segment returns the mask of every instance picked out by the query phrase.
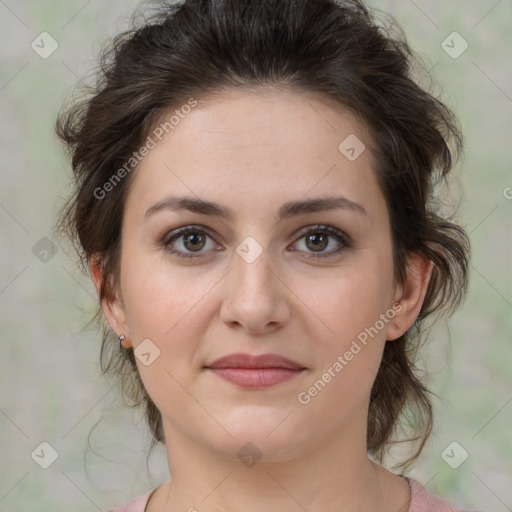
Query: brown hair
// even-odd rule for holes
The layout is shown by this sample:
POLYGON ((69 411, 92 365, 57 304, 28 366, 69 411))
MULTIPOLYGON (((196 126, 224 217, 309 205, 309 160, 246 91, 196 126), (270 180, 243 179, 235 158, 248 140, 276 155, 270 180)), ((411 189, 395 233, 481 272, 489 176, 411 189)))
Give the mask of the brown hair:
MULTIPOLYGON (((99 254, 104 277, 100 297, 111 297, 118 278, 121 225, 125 198, 134 172, 112 187, 107 199, 99 199, 96 192, 129 160, 164 113, 192 98, 226 88, 276 85, 314 93, 341 104, 356 114, 370 130, 377 176, 390 213, 395 275, 400 283, 405 277, 407 256, 414 252, 433 261, 433 272, 421 312, 413 327, 395 341, 386 343, 382 362, 371 393, 367 440, 368 451, 380 461, 400 424, 400 417, 405 412, 420 447, 399 467, 411 463, 420 453, 432 428, 432 407, 429 392, 417 373, 415 362, 427 315, 454 312, 466 294, 470 241, 462 228, 441 214, 435 190, 438 183, 444 183, 462 149, 462 134, 452 111, 413 79, 413 62, 419 60, 409 46, 399 26, 392 18, 389 27, 379 24, 373 11, 357 0, 188 0, 177 4, 159 2, 156 11, 139 25, 115 37, 102 54, 97 83, 88 97, 67 107, 58 117, 56 131, 71 153, 76 191, 62 210, 58 226, 74 243, 85 271, 92 254, 99 254)), ((117 341, 104 320, 100 360, 103 372, 119 375, 125 396, 131 397, 132 405, 144 405, 154 443, 164 442, 161 415, 141 383, 132 350, 119 350, 117 341)), ((94 320, 101 316, 99 307, 94 320)))

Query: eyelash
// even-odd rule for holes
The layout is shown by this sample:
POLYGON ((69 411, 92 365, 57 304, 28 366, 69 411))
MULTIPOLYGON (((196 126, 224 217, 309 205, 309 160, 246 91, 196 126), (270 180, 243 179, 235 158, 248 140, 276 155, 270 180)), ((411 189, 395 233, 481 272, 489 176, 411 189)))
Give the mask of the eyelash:
MULTIPOLYGON (((341 244, 341 248, 329 252, 325 254, 317 254, 311 253, 311 258, 326 258, 334 256, 346 249, 352 246, 348 236, 338 229, 328 225, 316 225, 303 228, 297 233, 299 237, 297 241, 309 234, 322 234, 332 236, 335 240, 341 244)), ((206 235, 213 238, 205 228, 198 226, 191 225, 179 229, 167 234, 159 243, 168 252, 180 258, 197 258, 202 257, 202 253, 186 253, 171 248, 171 243, 181 236, 191 233, 196 234, 206 235)))

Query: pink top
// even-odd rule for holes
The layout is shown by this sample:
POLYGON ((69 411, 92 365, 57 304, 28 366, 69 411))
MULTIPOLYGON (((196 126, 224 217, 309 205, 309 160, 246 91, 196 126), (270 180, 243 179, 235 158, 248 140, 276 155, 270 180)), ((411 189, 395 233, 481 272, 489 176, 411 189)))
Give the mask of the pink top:
MULTIPOLYGON (((406 477, 409 483, 411 490, 411 503, 408 512, 472 512, 451 505, 438 496, 432 494, 418 482, 412 478, 406 477)), ((115 509, 110 509, 105 512, 145 512, 146 506, 151 495, 156 488, 147 493, 133 499, 129 502, 115 509)))

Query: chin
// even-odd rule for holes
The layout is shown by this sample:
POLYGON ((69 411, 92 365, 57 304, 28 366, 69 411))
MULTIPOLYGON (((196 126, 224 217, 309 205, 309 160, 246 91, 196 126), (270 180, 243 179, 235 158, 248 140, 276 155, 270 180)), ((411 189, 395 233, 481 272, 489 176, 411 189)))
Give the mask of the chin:
POLYGON ((240 458, 246 455, 264 461, 286 461, 297 455, 300 449, 311 435, 305 425, 297 425, 295 414, 285 409, 265 406, 245 406, 232 409, 228 415, 217 419, 233 437, 226 435, 215 436, 211 441, 213 448, 227 456, 240 458))

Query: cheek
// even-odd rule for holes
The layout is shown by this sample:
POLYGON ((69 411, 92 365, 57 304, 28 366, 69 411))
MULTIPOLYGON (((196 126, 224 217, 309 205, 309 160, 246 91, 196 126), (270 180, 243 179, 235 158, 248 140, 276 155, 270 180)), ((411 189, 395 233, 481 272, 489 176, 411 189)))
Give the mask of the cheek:
POLYGON ((312 416, 329 417, 331 422, 343 424, 356 415, 356 411, 367 408, 371 389, 381 363, 385 342, 386 327, 392 316, 381 318, 386 311, 384 298, 386 287, 382 287, 382 297, 377 297, 375 292, 377 283, 373 282, 373 287, 360 286, 356 274, 352 273, 350 278, 339 280, 332 284, 330 292, 322 295, 322 299, 316 309, 321 312, 322 320, 329 328, 322 325, 320 330, 323 334, 319 337, 317 329, 321 322, 315 319, 310 326, 311 336, 316 341, 314 350, 318 356, 318 364, 296 398, 298 406, 303 413, 312 416))
POLYGON ((153 337, 161 342, 175 331, 180 329, 180 321, 193 313, 194 306, 198 304, 207 291, 209 279, 191 279, 187 273, 187 269, 179 270, 173 269, 165 259, 165 255, 129 252, 127 247, 127 255, 123 260, 123 265, 121 269, 121 281, 123 285, 123 298, 130 331, 136 344, 143 338, 153 337))
POLYGON ((310 309, 309 338, 317 340, 314 349, 318 356, 319 365, 310 381, 321 380, 317 387, 322 387, 325 382, 330 390, 324 394, 324 399, 335 400, 342 394, 345 401, 356 402, 368 395, 381 362, 382 354, 386 341, 386 329, 396 313, 391 307, 390 301, 393 282, 391 257, 375 256, 368 251, 356 263, 338 271, 329 281, 328 286, 316 284, 311 280, 302 281, 298 293, 310 309))
POLYGON ((135 350, 143 340, 149 339, 157 346, 160 353, 155 363, 148 367, 138 363, 142 381, 169 379, 169 375, 166 370, 171 373, 181 382, 189 381, 192 371, 200 366, 201 345, 206 336, 216 304, 212 302, 212 297, 223 273, 211 271, 197 267, 179 267, 171 265, 164 254, 132 253, 123 260, 121 271, 121 281, 123 285, 123 298, 125 305, 126 319, 135 350))
POLYGON ((144 364, 144 358, 136 358, 139 374, 146 390, 160 411, 184 410, 190 406, 190 398, 179 383, 187 386, 194 373, 194 358, 203 335, 200 320, 205 314, 201 300, 212 286, 209 279, 191 279, 186 277, 186 272, 171 271, 171 267, 159 258, 153 258, 153 262, 147 263, 151 257, 126 257, 121 275, 127 323, 136 355, 147 345, 151 354, 149 365, 144 364))
MULTIPOLYGON (((391 300, 393 289, 392 263, 390 258, 386 261, 368 253, 358 261, 343 268, 336 269, 328 279, 320 282, 310 279, 300 279, 295 284, 294 289, 310 309, 312 318, 325 339, 346 340, 353 339, 366 329, 372 327, 391 306, 391 300)), ((380 321, 377 328, 383 330, 380 321)))

